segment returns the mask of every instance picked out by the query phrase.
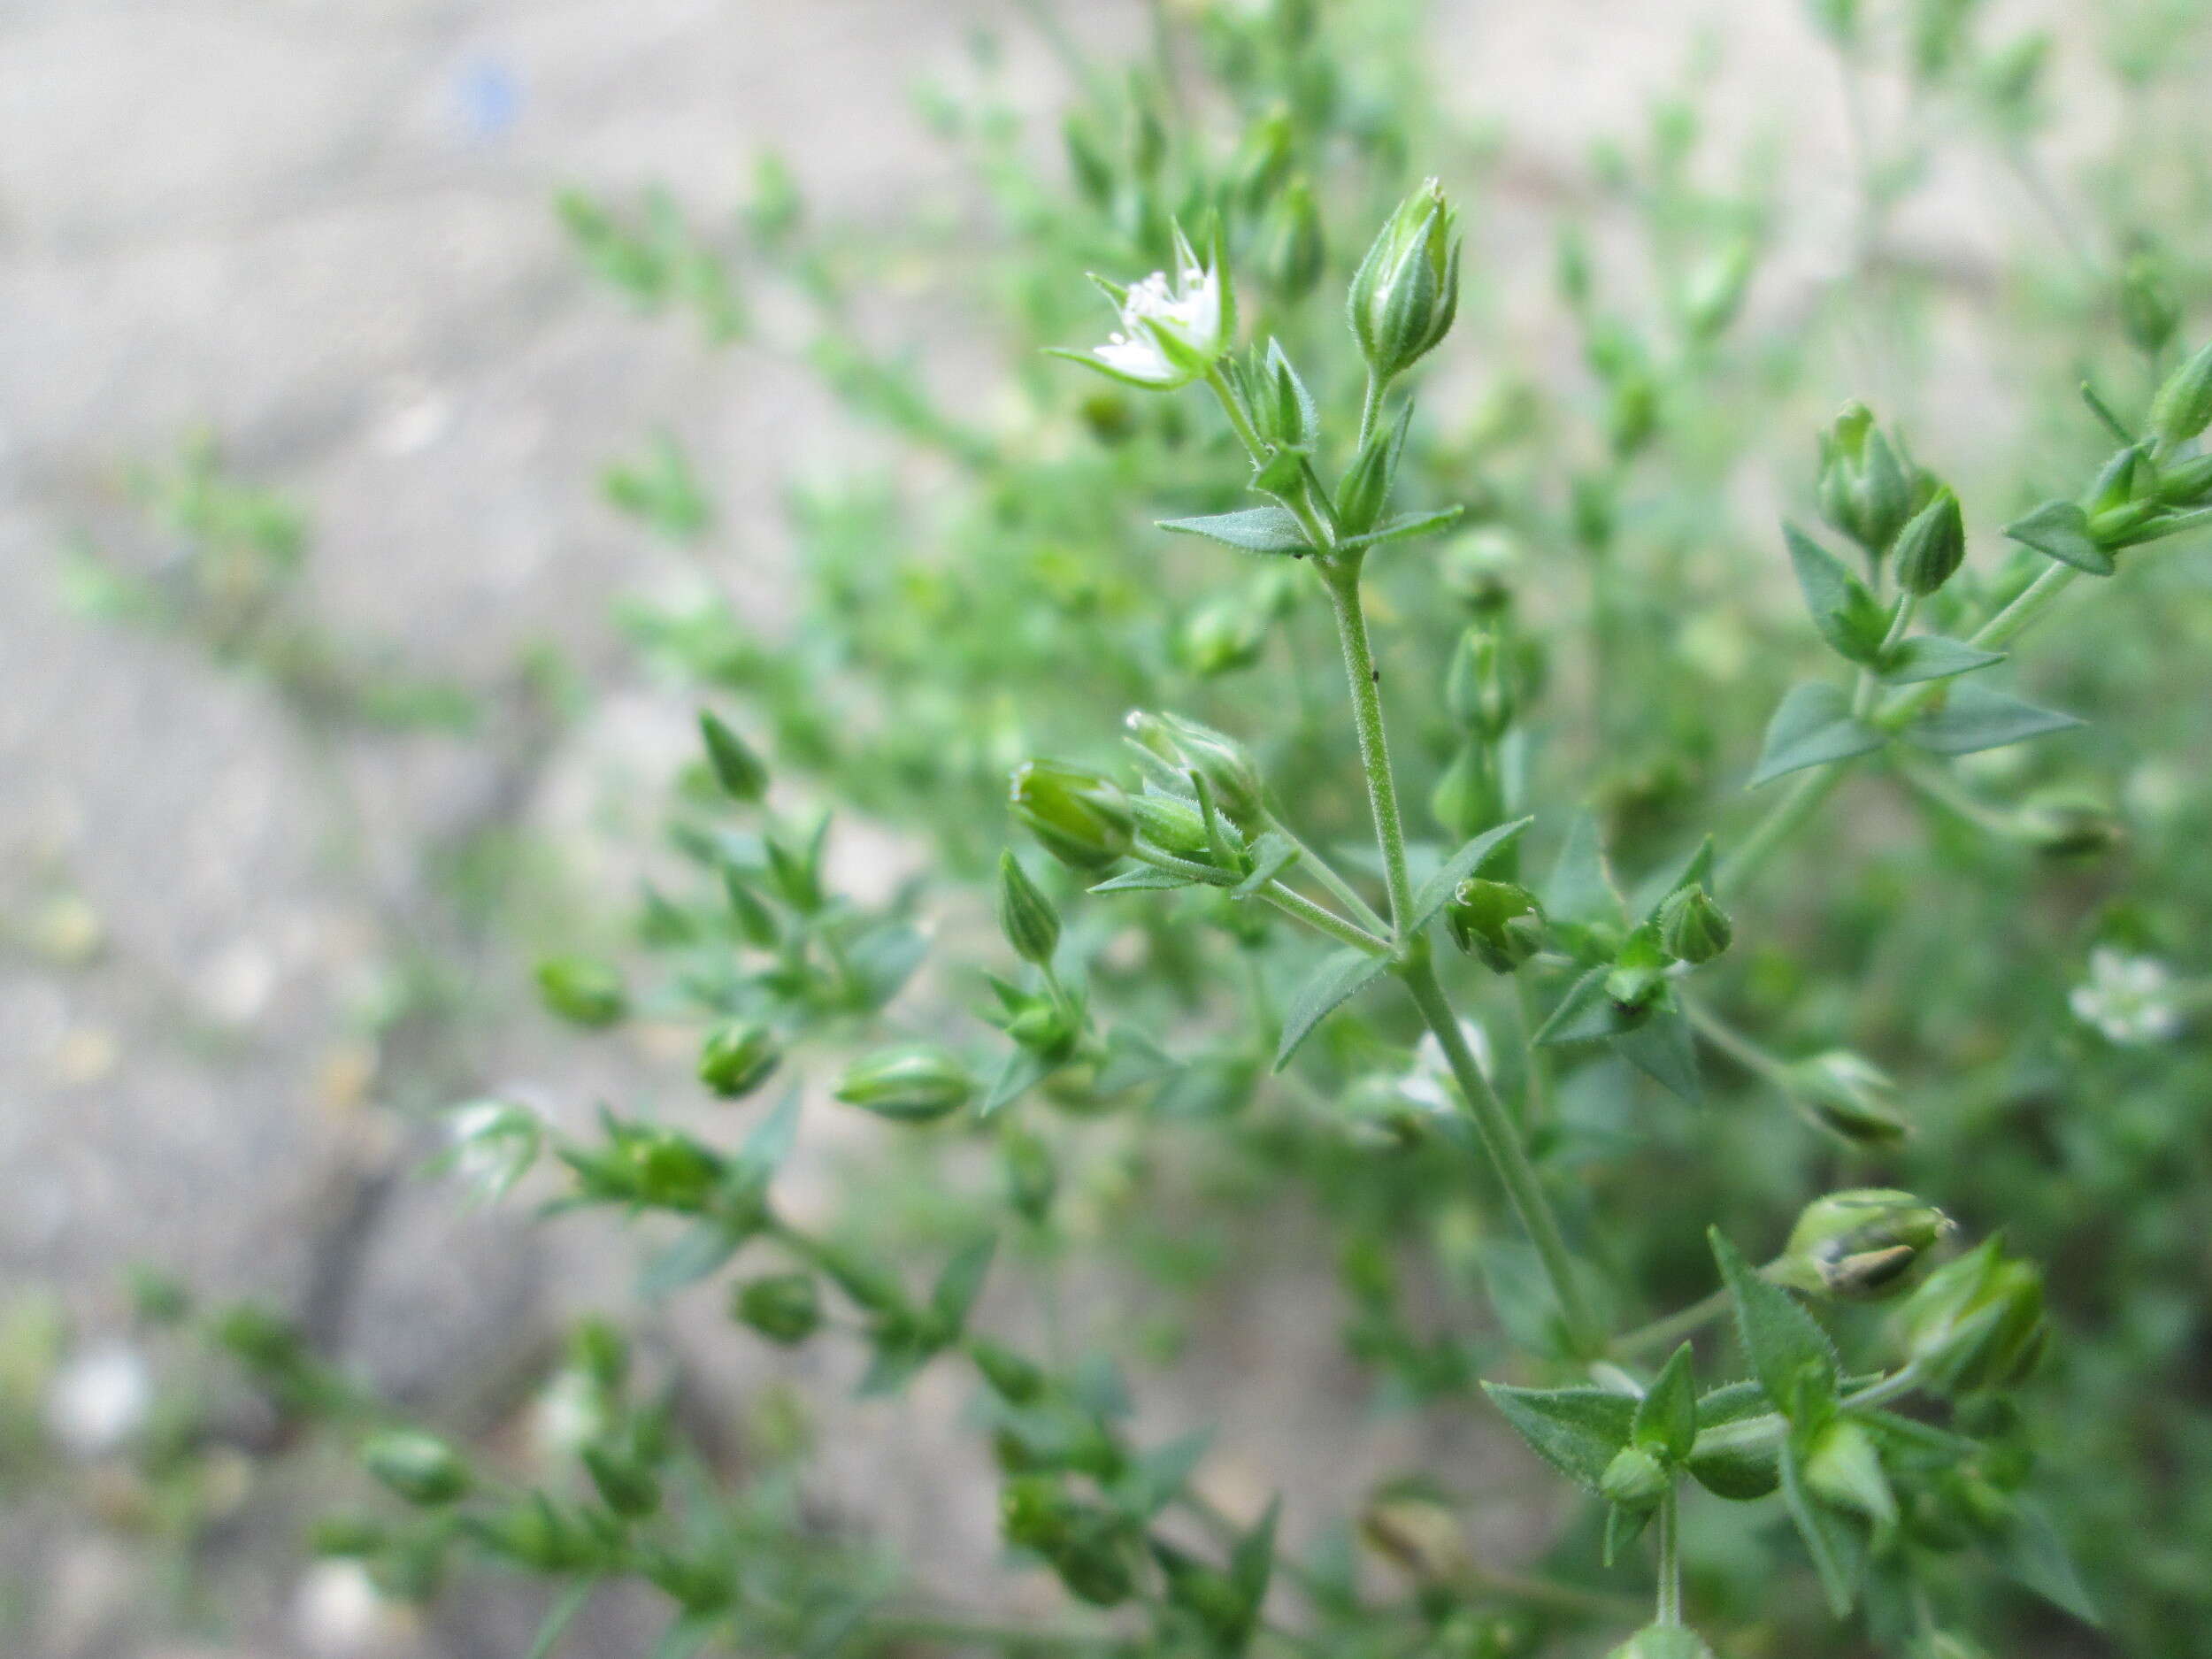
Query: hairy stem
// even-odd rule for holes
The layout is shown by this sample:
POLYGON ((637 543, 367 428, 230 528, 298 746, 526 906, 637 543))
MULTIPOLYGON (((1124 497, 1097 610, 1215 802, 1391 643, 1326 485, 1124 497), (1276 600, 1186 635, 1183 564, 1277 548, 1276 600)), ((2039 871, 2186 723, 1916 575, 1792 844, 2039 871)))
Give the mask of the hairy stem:
POLYGON ((1402 948, 1410 918, 1411 898, 1403 831, 1394 778, 1388 754, 1379 688, 1379 671, 1375 665, 1359 591, 1359 557, 1325 566, 1323 572, 1338 626, 1370 803, 1383 862, 1394 937, 1402 948))
POLYGON ((1662 1625, 1679 1625, 1683 1621, 1678 1540, 1678 1494, 1671 1488, 1662 1502, 1656 1520, 1658 1561, 1656 1602, 1654 1622, 1662 1625))

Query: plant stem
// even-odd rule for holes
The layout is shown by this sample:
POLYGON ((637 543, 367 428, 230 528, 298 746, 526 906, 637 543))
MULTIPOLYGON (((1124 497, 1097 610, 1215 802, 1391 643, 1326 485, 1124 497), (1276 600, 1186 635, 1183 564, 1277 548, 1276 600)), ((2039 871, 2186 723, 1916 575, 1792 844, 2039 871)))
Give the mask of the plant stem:
POLYGON ((1847 774, 1853 763, 1847 759, 1809 772, 1798 780, 1755 827, 1748 837, 1721 863, 1716 879, 1720 893, 1728 894, 1748 880, 1785 841, 1814 816, 1847 774))
POLYGON ((1301 856, 1297 868, 1310 873, 1321 886, 1350 912, 1353 919, 1373 933, 1388 933, 1389 926, 1342 877, 1304 841, 1271 813, 1266 824, 1298 849, 1301 856))
POLYGON ((1683 1622, 1678 1526, 1678 1494, 1671 1487, 1662 1502, 1656 1520, 1658 1560, 1657 1575, 1657 1594, 1655 1622, 1662 1625, 1678 1625, 1683 1622))
POLYGON ((1501 1101, 1481 1072, 1431 962, 1425 954, 1417 953, 1401 973, 1430 1029, 1436 1036, 1486 1150, 1523 1225, 1535 1247, 1559 1306, 1570 1345, 1578 1355, 1594 1356, 1604 1351, 1605 1337, 1580 1288, 1551 1203, 1501 1101))
POLYGON ((1371 438, 1379 412, 1386 385, 1371 368, 1367 377, 1359 428, 1358 449, 1363 452, 1371 438))
POLYGON ((1628 1357, 1643 1353, 1670 1349, 1727 1311, 1731 1303, 1725 1288, 1717 1291, 1674 1314, 1661 1318, 1613 1340, 1609 1351, 1616 1357, 1628 1357))
POLYGON ((1402 947, 1407 942, 1403 933, 1410 919, 1411 893, 1398 797, 1387 748, 1379 690, 1379 671, 1375 665, 1359 591, 1360 558, 1356 556, 1322 567, 1338 626, 1370 803, 1383 862, 1394 939, 1402 947))
POLYGON ((1282 911, 1303 921, 1351 946, 1371 955, 1386 956, 1393 950, 1390 941, 1357 926, 1278 881, 1271 881, 1261 895, 1282 911))

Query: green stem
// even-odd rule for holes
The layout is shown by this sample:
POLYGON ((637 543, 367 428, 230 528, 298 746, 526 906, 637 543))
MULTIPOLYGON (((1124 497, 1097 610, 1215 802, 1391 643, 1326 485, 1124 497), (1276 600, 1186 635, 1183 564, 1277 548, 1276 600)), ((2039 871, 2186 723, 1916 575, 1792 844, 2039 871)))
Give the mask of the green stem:
POLYGON ((1379 689, 1379 671, 1375 665, 1359 591, 1360 558, 1356 556, 1322 568, 1340 635, 1369 799, 1383 862, 1394 939, 1402 947, 1411 911, 1411 893, 1397 791, 1388 753, 1379 689))
POLYGON ((1719 893, 1731 894, 1757 872, 1778 849, 1814 816, 1847 773, 1853 763, 1847 759, 1806 773, 1792 785, 1740 844, 1721 863, 1716 878, 1719 893))
POLYGON ((1282 835, 1300 850, 1298 869, 1310 872, 1319 884, 1351 913, 1352 918, 1364 927, 1379 933, 1388 933, 1389 925, 1312 847, 1271 813, 1267 820, 1268 826, 1282 835))
MULTIPOLYGON (((1789 1428, 1789 1420, 1778 1411, 1721 1425, 1701 1432, 1692 1451, 1693 1459, 1722 1450, 1755 1447, 1783 1437, 1789 1428)), ((1839 1405, 1843 1410, 1865 1410, 1882 1405, 1916 1388, 1921 1379, 1915 1364, 1909 1363, 1898 1371, 1842 1399, 1839 1405)))
POLYGON ((1724 1288, 1680 1310, 1615 1339, 1609 1351, 1617 1357, 1629 1357, 1641 1354, 1670 1349, 1728 1311, 1731 1304, 1728 1294, 1724 1288))
POLYGON ((1370 955, 1386 956, 1392 953, 1391 941, 1348 921, 1279 881, 1271 881, 1260 895, 1278 909, 1370 955))
POLYGON ((1658 1561, 1656 1604, 1654 1622, 1661 1625, 1678 1625, 1683 1622, 1678 1541, 1678 1494, 1671 1487, 1662 1502, 1656 1520, 1658 1561))
POLYGON ((1501 1101, 1482 1073, 1426 954, 1417 952, 1401 973, 1431 1031, 1435 1034, 1482 1141, 1520 1221, 1534 1246, 1555 1296, 1571 1347, 1584 1356, 1601 1354, 1606 1346, 1603 1332, 1583 1295, 1551 1203, 1501 1101))
POLYGON ((1359 428, 1358 449, 1363 452, 1371 438, 1379 414, 1387 384, 1371 369, 1367 377, 1359 428))

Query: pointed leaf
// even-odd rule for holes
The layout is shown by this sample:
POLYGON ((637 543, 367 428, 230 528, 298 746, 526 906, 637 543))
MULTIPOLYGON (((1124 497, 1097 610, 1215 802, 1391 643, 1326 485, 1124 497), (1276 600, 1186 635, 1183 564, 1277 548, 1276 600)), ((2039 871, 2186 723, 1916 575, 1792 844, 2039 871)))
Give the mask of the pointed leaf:
POLYGON ((958 1251, 944 1269, 931 1293, 931 1308, 947 1329, 948 1340, 958 1337, 986 1276, 997 1245, 995 1235, 987 1235, 958 1251))
POLYGON ((1199 884, 1195 878, 1172 871, 1158 869, 1148 865, 1141 865, 1089 887, 1088 891, 1094 895, 1129 891, 1156 891, 1174 890, 1199 884))
POLYGON ((1783 529, 1792 564, 1814 624, 1826 643, 1847 660, 1863 664, 1873 662, 1888 626, 1888 615, 1866 588, 1839 560, 1786 521, 1783 529))
POLYGON ((549 1659, 570 1624, 598 1587, 596 1578, 586 1578, 571 1586, 556 1601, 540 1627, 527 1653, 526 1659, 549 1659))
POLYGON ((1694 1348, 1686 1340, 1677 1348, 1638 1405, 1631 1430, 1634 1443, 1670 1463, 1681 1463, 1690 1454, 1699 1427, 1694 1348))
POLYGON ((1801 1414, 1801 1399, 1809 1386, 1832 1398, 1837 1385, 1838 1365, 1834 1348, 1816 1322, 1786 1291, 1755 1271, 1717 1228, 1709 1229, 1709 1239, 1735 1310, 1740 1333, 1756 1378, 1775 1409, 1795 1419, 1801 1414))
POLYGON ((1485 1382, 1484 1389, 1525 1441, 1554 1468, 1593 1493, 1599 1489, 1607 1465, 1629 1441, 1636 1402, 1627 1395, 1594 1388, 1538 1390, 1485 1382))
POLYGON ((1296 993, 1285 1017, 1282 1033, 1272 1067, 1280 1071, 1306 1038, 1328 1015, 1389 968, 1389 957, 1348 948, 1325 957, 1296 993))
POLYGON ((1607 987, 1610 966, 1602 964, 1587 971, 1570 989, 1532 1039, 1537 1047, 1618 1038, 1634 1030, 1642 1014, 1624 1009, 1609 993, 1607 987))
POLYGON ((1954 688, 1943 706, 1929 710, 1901 733, 1911 743, 1939 754, 1962 755, 2002 747, 2083 726, 2084 722, 2072 716, 2040 708, 1970 683, 1954 688))
POLYGON ((1790 772, 1847 758, 1878 749, 1886 740, 1883 733, 1851 716, 1849 697, 1839 687, 1824 682, 1805 682, 1794 687, 1785 695, 1768 727, 1762 756, 1746 787, 1753 788, 1790 772))
POLYGON ((1232 1549, 1229 1565, 1231 1578, 1247 1608, 1256 1609, 1263 1601, 1275 1563, 1275 1545, 1282 1503, 1279 1496, 1271 1501, 1259 1522, 1239 1540, 1232 1549))
POLYGON ((1630 1510, 1616 1506, 1609 1506, 1603 1539, 1602 1564, 1610 1568, 1646 1530, 1655 1510, 1630 1510))
POLYGON ((1517 838, 1533 820, 1527 818, 1496 827, 1468 841, 1430 877, 1413 895, 1408 934, 1417 933, 1425 926, 1449 900, 1458 885, 1482 867, 1494 855, 1517 838))
POLYGON ((1178 1063, 1160 1050, 1148 1037, 1129 1026, 1118 1026, 1106 1038, 1106 1056, 1092 1085, 1093 1090, 1101 1096, 1111 1095, 1170 1077, 1179 1069, 1178 1063))
POLYGON ((1670 1002, 1650 1009, 1634 1025, 1613 1037, 1615 1049, 1653 1079, 1693 1105, 1702 1104, 1701 1079, 1694 1040, 1687 1018, 1670 1002))
POLYGON ((1129 1504, 1141 1517, 1149 1520, 1180 1495, 1211 1444, 1213 1431, 1201 1428, 1140 1455, 1131 1471, 1129 1504))
POLYGON ((2004 534, 2053 559, 2099 576, 2111 576, 2116 567, 2108 553, 2090 535, 2085 511, 2074 502, 2054 500, 2044 503, 2024 518, 2004 527, 2004 534))
POLYGON ((1251 847, 1252 871, 1230 891, 1230 897, 1240 900, 1252 898, 1298 862, 1302 852, 1298 845, 1280 831, 1267 830, 1251 847))
POLYGON ((1584 810, 1575 817, 1541 894, 1546 913, 1554 922, 1577 926, 1625 926, 1625 907, 1613 879, 1602 849, 1595 816, 1584 810))
POLYGON ((2021 1585, 2084 1622, 2101 1628, 2103 1622, 2047 1510, 2032 1496, 2015 1500, 2013 1523, 2005 1558, 2006 1571, 2021 1585))
POLYGON ((1886 684, 1899 685, 1943 680, 1978 670, 2005 660, 2004 653, 1985 651, 1961 641, 1940 635, 1923 634, 1908 638, 1883 657, 1879 670, 1880 677, 1886 684))
POLYGON ((1283 507, 1270 505, 1216 515, 1159 521, 1157 527, 1176 534, 1201 536, 1250 552, 1302 557, 1313 549, 1296 518, 1283 507))
POLYGON ((1339 551, 1357 549, 1392 541, 1434 534, 1447 528, 1462 516, 1464 508, 1455 505, 1440 511, 1400 514, 1393 517, 1373 530, 1362 534, 1342 538, 1336 545, 1339 551))
POLYGON ((1780 1453, 1780 1475, 1786 1504, 1812 1560, 1834 1617, 1847 1617, 1855 1600, 1862 1554, 1856 1534, 1847 1521, 1815 1502, 1805 1486, 1801 1463, 1793 1439, 1784 1442, 1780 1453))
POLYGON ((649 1257, 640 1275, 638 1294, 648 1301, 657 1301, 712 1274, 731 1259, 743 1241, 742 1236, 719 1217, 705 1217, 691 1225, 670 1244, 649 1257))
POLYGON ((801 1091, 795 1087, 787 1091, 771 1111, 750 1132, 733 1161, 733 1170, 755 1190, 764 1189, 795 1146, 800 1114, 801 1091))
POLYGON ((1054 1062, 1034 1050, 1018 1046, 1010 1053, 980 1110, 980 1116, 988 1118, 1025 1093, 1055 1070, 1054 1062))

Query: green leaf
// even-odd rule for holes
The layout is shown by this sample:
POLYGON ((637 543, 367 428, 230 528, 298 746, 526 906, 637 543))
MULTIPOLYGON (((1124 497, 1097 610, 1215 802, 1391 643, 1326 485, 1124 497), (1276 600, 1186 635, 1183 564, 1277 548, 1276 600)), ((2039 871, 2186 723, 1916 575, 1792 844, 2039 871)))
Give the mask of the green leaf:
POLYGON ((1365 548, 1387 541, 1434 534, 1448 526, 1462 516, 1463 508, 1456 505, 1440 511, 1397 514, 1373 530, 1362 534, 1342 538, 1336 545, 1336 550, 1345 551, 1365 548))
POLYGON ((2076 717, 2037 707, 1979 686, 1966 684, 1953 689, 1943 705, 1928 711, 1904 730, 1902 736, 1916 745, 1939 754, 1957 756, 1999 748, 2085 725, 2076 717))
POLYGON ((1248 899, 1259 894, 1273 880, 1296 864, 1302 853, 1298 844, 1279 831, 1270 830, 1263 833, 1249 849, 1253 865, 1249 873, 1229 892, 1232 899, 1248 899))
POLYGON ((1045 1078, 1056 1068, 1053 1061, 1035 1050, 1018 1046, 1010 1053, 980 1110, 980 1115, 987 1119, 1045 1078))
POLYGON ((1553 1467, 1589 1491, 1597 1492, 1608 1463, 1629 1441, 1637 1402, 1627 1395, 1594 1388, 1535 1390, 1486 1382, 1482 1386, 1522 1438, 1553 1467))
POLYGON ((1428 925, 1448 902, 1461 882, 1479 871, 1494 854, 1517 838, 1533 820, 1527 818, 1498 826, 1470 841, 1440 866, 1412 896, 1409 937, 1428 925))
POLYGON ((702 1611, 683 1614, 669 1627, 653 1650, 650 1659, 692 1659, 716 1637, 723 1623, 720 1612, 702 1611))
POLYGON ((1317 1025, 1338 1007, 1380 975, 1391 965, 1389 957, 1348 947, 1325 959, 1295 994, 1286 1015, 1282 1034, 1273 1063, 1273 1070, 1279 1071, 1317 1025))
POLYGON ((790 1153, 795 1142, 802 1093, 795 1087, 788 1090, 772 1110, 755 1126, 741 1147, 732 1165, 734 1174, 754 1191, 764 1189, 790 1153))
POLYGON ((1200 884, 1195 878, 1171 871, 1141 865, 1092 887, 1087 890, 1094 895, 1129 891, 1156 891, 1174 890, 1200 884))
POLYGON ((1633 1442, 1669 1463, 1678 1464, 1687 1458, 1693 1448, 1698 1427, 1698 1409, 1693 1344, 1686 1340, 1678 1346, 1640 1402, 1631 1426, 1633 1442))
POLYGON ((1554 923, 1579 926, 1625 926, 1626 911, 1603 851, 1595 816, 1584 810, 1575 817, 1541 894, 1546 914, 1554 923))
POLYGON ((1158 522, 1158 527, 1171 533, 1201 536, 1249 552, 1301 557, 1313 550, 1296 518, 1283 507, 1269 505, 1222 514, 1158 522))
POLYGON ((1812 1560, 1833 1616, 1839 1619, 1848 1616, 1854 1601, 1863 1553, 1855 1532, 1846 1519, 1816 1502, 1805 1487, 1800 1459, 1792 1438, 1780 1449, 1780 1477, 1786 1506, 1812 1560))
POLYGON ((1785 695, 1768 727, 1762 756, 1746 787, 1755 787, 1790 772, 1855 757, 1882 746, 1885 734, 1853 717, 1848 696, 1839 688, 1825 682, 1806 682, 1794 687, 1785 695))
POLYGON ((1694 1040, 1686 1018, 1670 1000, 1651 1007, 1628 1029, 1613 1035, 1615 1049, 1657 1083, 1692 1104, 1702 1104, 1701 1079, 1694 1040))
POLYGON ((1618 1038, 1632 1031, 1646 1015, 1622 1008, 1606 990, 1611 970, 1609 964, 1601 964, 1586 972, 1569 990, 1532 1040, 1537 1047, 1618 1038))
POLYGON ((1900 685, 1947 679, 1978 670, 2005 660, 2005 653, 1984 651, 1963 641, 1940 635, 1923 634, 1906 639, 1882 658, 1879 675, 1886 684, 1900 685))
POLYGON ((1130 1468, 1122 1501, 1140 1519, 1149 1521, 1181 1494, 1211 1444, 1212 1430, 1201 1428, 1140 1455, 1130 1468))
POLYGON ((2101 1628, 2103 1621, 2079 1575, 2049 1513, 2034 1498, 2024 1496, 2015 1499, 2014 1516, 2004 1563, 2007 1572, 2021 1585, 2084 1622, 2101 1628))
POLYGON ((945 1327, 944 1337, 949 1340, 958 1338, 993 1259, 997 1241, 995 1235, 987 1235, 956 1252, 941 1273, 931 1293, 931 1309, 945 1327))
POLYGON ((549 1659, 570 1624, 598 1587, 598 1579, 587 1578, 571 1586, 556 1601, 538 1630, 526 1655, 526 1659, 549 1659))
POLYGON ((1648 1525, 1655 1510, 1631 1510, 1609 1505, 1603 1539, 1602 1564, 1609 1568, 1630 1548, 1648 1525))
POLYGON ((1260 1520, 1233 1545, 1229 1560, 1230 1578, 1246 1607, 1256 1610, 1264 1600, 1275 1562, 1275 1544, 1280 1516, 1281 1502, 1279 1496, 1271 1501, 1260 1520))
POLYGON ((1092 1085, 1093 1093, 1108 1097, 1171 1076, 1179 1065, 1142 1033, 1126 1025, 1115 1028, 1106 1035, 1106 1056, 1092 1085))
POLYGON ((1855 664, 1865 664, 1874 662, 1889 624, 1889 616, 1867 588, 1839 560, 1786 521, 1783 529, 1793 570, 1815 625, 1825 642, 1840 656, 1855 664))
POLYGON ((1838 1363, 1832 1343, 1816 1321, 1783 1289, 1754 1271, 1717 1227, 1709 1229, 1709 1240, 1735 1310, 1740 1333, 1756 1379, 1775 1409, 1796 1420, 1803 1415, 1806 1391, 1809 1386, 1832 1399, 1837 1386, 1838 1363))
POLYGON ((649 1257, 639 1278, 638 1294, 648 1301, 657 1301, 709 1276, 727 1263, 743 1242, 743 1236, 719 1217, 709 1217, 697 1220, 669 1245, 649 1257))
POLYGON ((2090 535, 2086 513, 2077 503, 2053 499, 2004 528, 2003 534, 2053 559, 2099 576, 2112 576, 2116 567, 2108 553, 2090 535))

